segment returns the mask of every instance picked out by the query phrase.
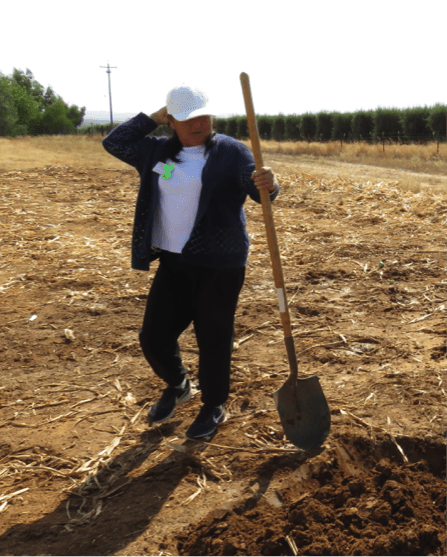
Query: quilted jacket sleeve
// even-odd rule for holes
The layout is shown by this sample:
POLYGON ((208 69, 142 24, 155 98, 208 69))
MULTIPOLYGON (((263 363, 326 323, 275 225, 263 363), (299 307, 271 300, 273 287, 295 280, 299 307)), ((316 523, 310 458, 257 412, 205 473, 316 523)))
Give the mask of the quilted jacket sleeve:
MULTIPOLYGON (((257 203, 261 203, 260 194, 253 181, 251 175, 255 169, 255 164, 253 156, 249 148, 242 143, 239 142, 240 158, 239 156, 240 163, 239 174, 241 182, 241 185, 245 192, 257 203)), ((278 195, 280 188, 277 188, 274 192, 270 193, 270 200, 274 201, 278 195)))
POLYGON ((135 167, 137 170, 141 171, 144 160, 150 146, 151 139, 146 136, 154 130, 158 125, 148 116, 141 112, 136 116, 118 126, 107 135, 102 142, 103 146, 107 152, 124 162, 135 167))

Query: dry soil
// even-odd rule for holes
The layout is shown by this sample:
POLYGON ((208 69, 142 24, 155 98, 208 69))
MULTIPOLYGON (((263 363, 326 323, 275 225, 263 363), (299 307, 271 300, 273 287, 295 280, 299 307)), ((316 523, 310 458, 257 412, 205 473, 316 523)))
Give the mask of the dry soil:
POLYGON ((87 169, 58 166, 0 173, 1 202, 0 347, 2 370, 0 389, 0 551, 1 555, 445 555, 446 287, 445 254, 446 194, 432 193, 425 182, 418 193, 403 190, 385 170, 376 169, 300 167, 288 156, 268 157, 284 186, 273 207, 301 376, 317 374, 331 408, 332 427, 324 446, 310 453, 296 448, 284 437, 272 394, 289 374, 260 205, 248 199, 246 206, 251 249, 246 281, 238 306, 228 419, 209 443, 187 442, 184 433, 201 406, 197 382, 198 353, 192 326, 181 336, 181 349, 194 385, 194 400, 180 407, 172 420, 152 429, 145 420, 150 405, 158 398, 162 384, 156 379, 141 354, 137 336, 156 262, 149 273, 130 270, 130 241, 138 178, 133 169, 87 169))

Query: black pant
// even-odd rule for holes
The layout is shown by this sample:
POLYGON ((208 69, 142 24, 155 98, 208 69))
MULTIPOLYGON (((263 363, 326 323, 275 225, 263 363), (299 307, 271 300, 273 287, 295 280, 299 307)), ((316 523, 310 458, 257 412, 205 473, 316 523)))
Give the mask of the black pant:
POLYGON ((155 276, 148 296, 146 310, 140 335, 140 342, 144 355, 156 374, 170 386, 176 386, 181 383, 186 372, 182 364, 178 341, 180 335, 193 321, 199 349, 199 371, 198 376, 202 402, 208 405, 215 406, 225 403, 229 395, 230 381, 230 366, 234 335, 234 317, 239 295, 245 278, 245 268, 229 269, 216 269, 194 265, 180 261, 180 254, 161 251, 160 264, 155 276))

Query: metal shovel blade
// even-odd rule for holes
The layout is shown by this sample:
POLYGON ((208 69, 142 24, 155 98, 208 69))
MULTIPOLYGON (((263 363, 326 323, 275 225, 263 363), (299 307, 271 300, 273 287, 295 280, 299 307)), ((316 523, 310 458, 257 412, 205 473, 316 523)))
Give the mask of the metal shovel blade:
POLYGON ((293 444, 301 449, 309 451, 320 447, 328 436, 331 420, 330 410, 317 376, 303 378, 298 378, 295 383, 287 381, 283 386, 272 394, 277 408, 286 437, 293 444))

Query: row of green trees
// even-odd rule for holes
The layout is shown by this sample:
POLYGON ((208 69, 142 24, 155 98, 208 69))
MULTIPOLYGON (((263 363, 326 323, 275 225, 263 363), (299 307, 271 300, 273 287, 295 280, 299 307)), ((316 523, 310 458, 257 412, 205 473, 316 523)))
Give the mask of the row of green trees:
MULTIPOLYGON (((378 108, 374 110, 350 113, 328 112, 322 112, 315 114, 308 113, 301 115, 278 115, 274 116, 262 115, 257 116, 257 121, 260 137, 267 140, 286 141, 357 141, 364 140, 370 142, 389 140, 405 143, 412 142, 442 141, 446 140, 447 105, 438 104, 432 107, 418 107, 405 109, 389 108, 378 108)), ((227 118, 216 118, 215 123, 215 131, 243 140, 249 136, 247 121, 245 116, 232 116, 227 118)), ((154 135, 170 135, 169 127, 161 126, 155 130, 154 135)))
MULTIPOLYGON (((316 114, 288 115, 279 114, 275 116, 259 115, 257 119, 260 136, 264 139, 282 141, 356 141, 360 140, 377 141, 388 139, 400 142, 424 142, 432 140, 441 141, 446 139, 446 123, 447 105, 439 104, 432 107, 417 107, 404 109, 392 108, 378 108, 374 110, 345 113, 324 111, 316 114)), ((78 133, 108 133, 113 126, 92 126, 88 128, 80 128, 86 109, 74 105, 68 106, 59 95, 55 94, 51 87, 44 88, 34 77, 29 69, 24 72, 15 68, 10 77, 0 73, 0 136, 38 135, 78 133)), ((233 116, 226 118, 217 118, 215 122, 215 131, 240 139, 249 137, 246 116, 233 116)), ((160 126, 154 133, 158 135, 170 135, 171 131, 167 126, 160 126)))
MULTIPOLYGON (((257 117, 259 133, 262 139, 281 141, 357 141, 361 140, 370 141, 377 141, 388 139, 399 142, 412 142, 441 141, 446 139, 446 129, 447 105, 438 104, 432 107, 418 107, 405 109, 389 108, 380 108, 368 111, 360 111, 352 113, 322 112, 315 114, 267 116, 261 115, 257 117)), ((246 116, 234 116, 224 119, 216 119, 216 131, 240 139, 249 137, 246 116)))
POLYGON ((0 72, 0 136, 43 135, 76 133, 76 128, 81 124, 85 114, 85 107, 81 108, 75 105, 68 106, 59 95, 54 92, 51 87, 44 88, 34 77, 32 72, 28 69, 24 72, 14 67, 13 74, 6 76, 0 72))

